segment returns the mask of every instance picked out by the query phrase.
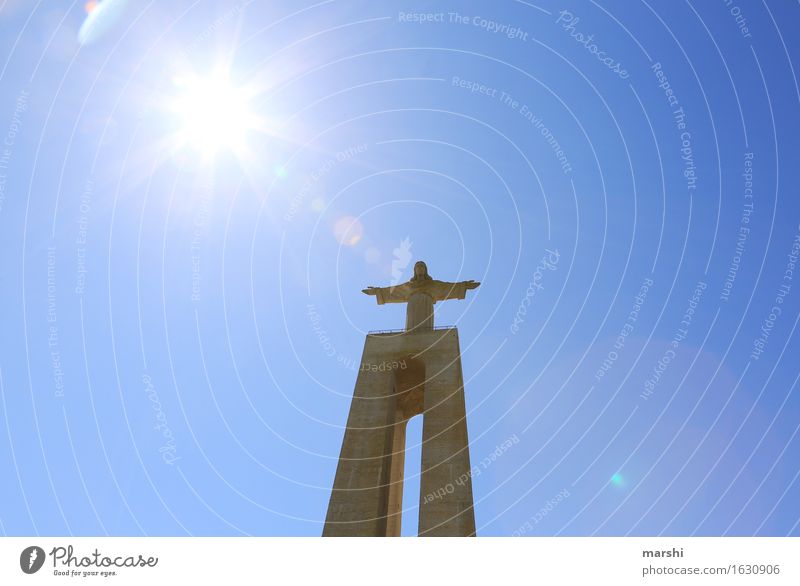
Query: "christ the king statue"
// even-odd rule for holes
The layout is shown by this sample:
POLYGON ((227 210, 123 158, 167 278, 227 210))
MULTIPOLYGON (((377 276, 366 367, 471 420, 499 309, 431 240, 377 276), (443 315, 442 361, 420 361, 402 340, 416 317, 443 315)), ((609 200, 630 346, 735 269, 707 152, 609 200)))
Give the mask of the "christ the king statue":
POLYGON ((384 287, 378 287, 370 286, 362 291, 368 295, 375 295, 379 305, 387 303, 407 303, 406 324, 405 329, 408 332, 434 329, 434 317, 433 306, 436 302, 451 299, 464 299, 467 291, 478 287, 480 283, 473 280, 457 282, 446 282, 433 279, 428 273, 426 264, 420 261, 414 264, 414 276, 407 282, 396 286, 384 287))

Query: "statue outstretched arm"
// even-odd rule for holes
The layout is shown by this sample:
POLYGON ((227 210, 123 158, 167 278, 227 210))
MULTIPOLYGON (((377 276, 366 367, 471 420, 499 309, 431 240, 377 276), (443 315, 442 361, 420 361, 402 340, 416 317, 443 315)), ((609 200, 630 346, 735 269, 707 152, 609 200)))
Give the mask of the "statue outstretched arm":
POLYGON ((464 299, 466 296, 466 291, 477 288, 480 284, 479 282, 472 280, 457 282, 447 282, 435 280, 431 283, 432 295, 435 301, 439 301, 451 299, 464 299))
POLYGON ((410 294, 410 288, 407 283, 396 286, 384 287, 377 287, 371 286, 362 290, 362 292, 368 295, 375 295, 378 304, 380 305, 386 303, 402 303, 408 301, 410 294))

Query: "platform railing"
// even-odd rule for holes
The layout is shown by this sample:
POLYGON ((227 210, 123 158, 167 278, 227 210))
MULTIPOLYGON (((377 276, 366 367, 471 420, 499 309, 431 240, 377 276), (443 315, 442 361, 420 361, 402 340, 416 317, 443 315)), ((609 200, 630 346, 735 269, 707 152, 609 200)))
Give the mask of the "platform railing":
POLYGON ((382 330, 372 330, 368 332, 368 335, 395 334, 418 334, 438 330, 454 329, 457 327, 453 325, 448 325, 444 326, 434 326, 433 328, 425 329, 420 329, 409 331, 404 330, 406 329, 382 330))

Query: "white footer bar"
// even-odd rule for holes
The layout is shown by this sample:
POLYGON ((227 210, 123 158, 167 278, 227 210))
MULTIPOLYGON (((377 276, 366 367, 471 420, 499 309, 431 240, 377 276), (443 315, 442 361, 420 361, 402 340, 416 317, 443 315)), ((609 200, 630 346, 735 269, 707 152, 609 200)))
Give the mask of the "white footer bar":
POLYGON ((204 584, 345 584, 355 586, 501 584, 611 584, 615 586, 683 584, 712 585, 717 584, 800 585, 800 538, 475 538, 471 539, 269 538, 46 538, 0 538, 0 584, 148 584, 186 584, 189 579, 204 584))

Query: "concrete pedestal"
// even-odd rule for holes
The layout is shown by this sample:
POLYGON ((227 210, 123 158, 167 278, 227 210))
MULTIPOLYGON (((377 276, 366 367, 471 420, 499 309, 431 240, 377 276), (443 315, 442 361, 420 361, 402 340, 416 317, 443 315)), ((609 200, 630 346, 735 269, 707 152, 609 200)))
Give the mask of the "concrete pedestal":
POLYGON ((475 527, 463 383, 457 328, 444 328, 435 330, 367 335, 322 536, 400 536, 403 495, 405 436, 407 421, 415 415, 423 415, 422 468, 419 515, 419 536, 475 536, 475 527))

